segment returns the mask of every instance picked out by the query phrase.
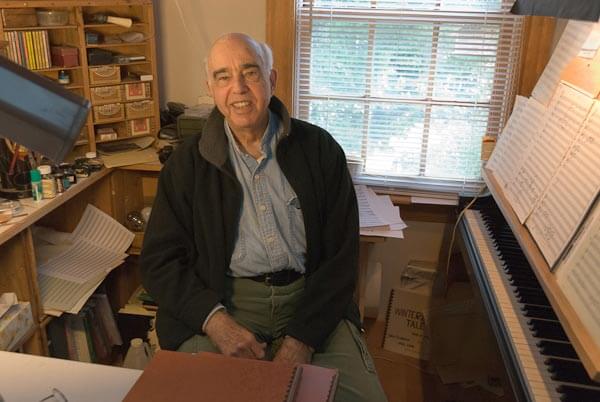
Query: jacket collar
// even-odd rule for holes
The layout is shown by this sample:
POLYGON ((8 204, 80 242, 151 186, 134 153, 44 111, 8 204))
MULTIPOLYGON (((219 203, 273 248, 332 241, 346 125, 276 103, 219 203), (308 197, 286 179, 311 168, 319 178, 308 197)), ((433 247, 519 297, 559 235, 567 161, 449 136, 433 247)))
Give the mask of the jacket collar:
MULTIPOLYGON (((216 106, 209 116, 198 143, 198 148, 202 157, 210 163, 220 167, 224 165, 228 157, 228 142, 226 134, 224 130, 224 117, 216 106)), ((269 105, 269 109, 281 119, 283 127, 283 137, 290 135, 291 119, 285 106, 277 97, 272 96, 269 105)))

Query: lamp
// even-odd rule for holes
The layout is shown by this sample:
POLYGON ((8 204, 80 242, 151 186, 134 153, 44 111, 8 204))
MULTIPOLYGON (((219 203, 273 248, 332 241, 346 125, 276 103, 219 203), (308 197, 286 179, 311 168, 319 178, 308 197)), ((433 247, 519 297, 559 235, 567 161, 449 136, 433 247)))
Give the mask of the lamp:
POLYGON ((559 18, 583 20, 597 22, 600 17, 600 0, 516 0, 511 10, 511 13, 521 15, 551 16, 559 18))
POLYGON ((86 120, 90 105, 88 100, 67 90, 51 80, 34 73, 23 67, 0 56, 0 135, 39 153, 44 155, 57 163, 62 161, 72 148, 86 120))

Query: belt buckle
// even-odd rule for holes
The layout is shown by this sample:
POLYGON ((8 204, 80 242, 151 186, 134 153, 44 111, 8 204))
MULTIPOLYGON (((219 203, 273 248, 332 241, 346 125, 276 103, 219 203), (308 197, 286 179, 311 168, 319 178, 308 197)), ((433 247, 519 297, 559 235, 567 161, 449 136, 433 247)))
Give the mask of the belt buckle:
POLYGON ((268 286, 272 286, 273 275, 270 272, 269 274, 265 274, 264 281, 265 285, 268 286))

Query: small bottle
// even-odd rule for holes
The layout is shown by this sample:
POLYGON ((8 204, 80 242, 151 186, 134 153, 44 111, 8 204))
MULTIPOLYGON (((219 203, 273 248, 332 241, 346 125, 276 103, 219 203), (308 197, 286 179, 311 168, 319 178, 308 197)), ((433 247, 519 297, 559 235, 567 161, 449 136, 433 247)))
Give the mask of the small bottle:
POLYGON ((62 172, 58 172, 54 174, 54 177, 56 184, 57 193, 59 194, 64 192, 65 191, 64 182, 64 175, 62 172))
POLYGON ((66 85, 70 84, 70 77, 67 71, 65 70, 60 70, 58 76, 58 83, 62 85, 66 85))
POLYGON ((97 156, 96 152, 90 151, 92 152, 86 152, 85 156, 87 160, 86 163, 89 169, 90 173, 98 171, 102 169, 103 165, 103 163, 101 159, 97 157, 97 156))
POLYGON ((56 182, 51 172, 51 165, 39 165, 38 169, 41 175, 42 191, 44 199, 48 199, 56 197, 56 182))
POLYGON ((58 166, 62 171, 64 175, 64 186, 65 190, 69 188, 71 186, 77 183, 77 178, 75 173, 74 166, 68 163, 62 163, 58 166))
POLYGON ((148 363, 151 359, 151 354, 149 345, 140 338, 133 338, 124 360, 123 367, 127 368, 138 369, 143 370, 148 363))
POLYGON ((42 187, 41 174, 38 169, 32 169, 30 172, 30 176, 32 192, 32 196, 34 201, 41 201, 43 198, 43 191, 42 187))

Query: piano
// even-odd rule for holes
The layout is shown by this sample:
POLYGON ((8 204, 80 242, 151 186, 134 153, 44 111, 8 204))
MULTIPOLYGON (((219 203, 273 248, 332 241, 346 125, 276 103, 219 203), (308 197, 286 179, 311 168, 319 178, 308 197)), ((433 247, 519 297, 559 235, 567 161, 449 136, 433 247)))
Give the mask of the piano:
POLYGON ((473 275, 478 286, 504 361, 516 399, 520 401, 531 401, 600 402, 600 383, 591 378, 552 305, 551 301, 539 281, 539 277, 520 245, 503 213, 491 195, 477 201, 472 208, 466 211, 459 225, 464 250, 473 269, 473 275))

